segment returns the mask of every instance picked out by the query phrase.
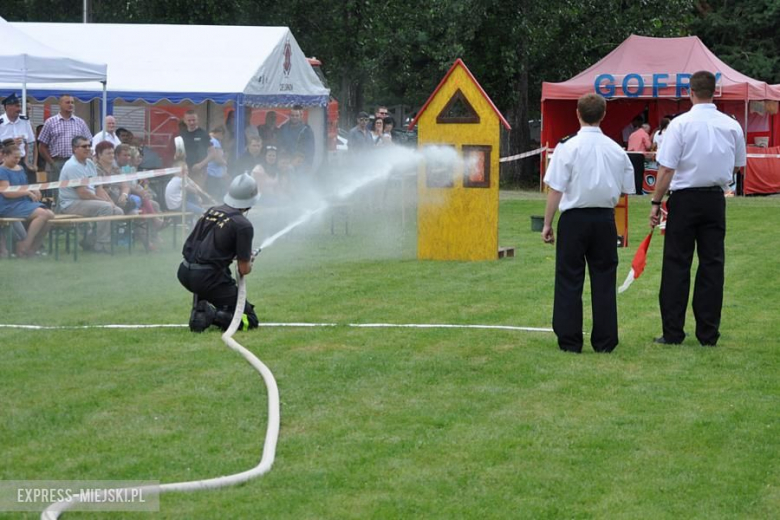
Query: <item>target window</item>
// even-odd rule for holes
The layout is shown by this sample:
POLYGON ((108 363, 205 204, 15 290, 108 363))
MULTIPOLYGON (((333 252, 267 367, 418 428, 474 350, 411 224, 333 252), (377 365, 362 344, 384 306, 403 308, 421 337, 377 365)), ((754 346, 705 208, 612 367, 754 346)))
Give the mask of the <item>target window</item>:
POLYGON ((469 188, 490 188, 490 165, 491 147, 482 145, 464 145, 462 148, 464 163, 464 169, 463 186, 469 188))
MULTIPOLYGON (((426 161, 426 186, 429 188, 453 188, 455 176, 454 167, 452 160, 446 156, 449 154, 428 154, 426 161)), ((450 148, 455 149, 454 145, 438 145, 436 146, 450 148)))

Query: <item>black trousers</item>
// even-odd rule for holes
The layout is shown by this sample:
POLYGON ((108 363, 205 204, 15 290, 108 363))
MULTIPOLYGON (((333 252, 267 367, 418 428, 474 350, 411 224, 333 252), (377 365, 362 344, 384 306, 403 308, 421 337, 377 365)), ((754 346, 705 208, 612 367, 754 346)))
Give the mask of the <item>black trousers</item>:
MULTIPOLYGON (((233 313, 235 312, 238 289, 237 284, 230 273, 229 269, 198 269, 188 268, 184 264, 180 264, 177 275, 180 282, 187 290, 197 295, 200 300, 205 300, 212 304, 218 309, 233 313)), ((252 304, 247 301, 244 310, 251 320, 257 320, 252 304)))
POLYGON ((617 244, 617 233, 613 209, 602 208, 571 209, 562 213, 558 222, 556 246, 556 269, 553 320, 553 328, 557 336, 559 347, 564 351, 581 352, 583 344, 583 323, 582 296, 586 263, 590 277, 593 326, 590 339, 593 349, 598 352, 610 352, 618 345, 618 333, 616 299, 616 276, 618 263, 617 244))
POLYGON ((714 345, 718 342, 723 296, 725 257, 726 205, 723 192, 719 187, 708 191, 682 190, 672 193, 667 201, 668 215, 665 234, 661 287, 659 297, 664 339, 674 343, 682 342, 685 336, 684 329, 686 312, 690 289, 690 272, 695 248, 699 263, 695 278, 693 296, 693 309, 696 322, 696 337, 702 344, 714 345))
POLYGON ((644 195, 643 187, 644 183, 645 159, 644 154, 631 152, 628 155, 634 169, 635 185, 635 193, 638 195, 644 195))

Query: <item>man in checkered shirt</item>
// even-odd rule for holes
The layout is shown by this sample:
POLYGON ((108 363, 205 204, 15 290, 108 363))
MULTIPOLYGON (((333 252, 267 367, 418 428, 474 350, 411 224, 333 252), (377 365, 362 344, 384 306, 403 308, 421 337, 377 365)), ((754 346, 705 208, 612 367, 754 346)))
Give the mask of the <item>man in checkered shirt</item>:
POLYGON ((92 135, 84 120, 74 115, 75 101, 72 95, 65 94, 60 97, 59 102, 60 109, 58 114, 46 120, 38 140, 39 144, 39 152, 47 164, 48 182, 58 181, 63 164, 72 156, 72 139, 77 136, 83 136, 88 140, 92 140, 92 135))

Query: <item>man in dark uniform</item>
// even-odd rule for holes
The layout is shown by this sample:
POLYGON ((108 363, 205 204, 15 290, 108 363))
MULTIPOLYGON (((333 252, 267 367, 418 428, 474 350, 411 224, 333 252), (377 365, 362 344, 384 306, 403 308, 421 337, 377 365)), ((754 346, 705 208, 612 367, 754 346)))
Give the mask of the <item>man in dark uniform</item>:
POLYGON ((561 141, 556 147, 544 180, 549 189, 542 238, 547 243, 555 243, 552 223, 557 209, 561 212, 557 232, 553 325, 560 349, 569 352, 580 353, 583 345, 583 321, 582 298, 586 264, 590 275, 593 323, 590 342, 596 352, 610 353, 618 345, 618 327, 616 297, 616 273, 618 264, 617 237, 614 209, 622 193, 634 193, 633 167, 627 155, 618 144, 602 133, 599 126, 606 113, 606 100, 597 94, 587 94, 578 99, 577 114, 581 127, 577 134, 561 141))
MULTIPOLYGON (((178 268, 178 279, 185 288, 194 294, 192 311, 189 325, 192 332, 201 332, 213 324, 226 331, 235 311, 238 289, 236 282, 231 275, 230 266, 235 258, 238 264, 238 270, 241 276, 247 276, 252 270, 252 252, 253 226, 245 216, 248 211, 260 198, 256 182, 250 175, 242 174, 233 179, 223 205, 210 208, 198 221, 183 247, 184 259, 178 268)), ((258 322, 253 305, 247 301, 245 305, 242 328, 257 328, 258 322)))
POLYGON ((743 130, 737 121, 718 111, 713 101, 716 85, 715 76, 706 70, 692 74, 690 81, 690 97, 693 105, 690 111, 673 119, 665 131, 663 144, 658 155, 659 171, 650 214, 650 227, 659 225, 661 200, 669 188, 672 192, 667 201, 668 215, 664 245, 662 274, 659 298, 663 335, 653 341, 662 344, 680 344, 685 338, 684 326, 690 286, 690 272, 695 249, 699 262, 695 280, 692 305, 696 322, 696 336, 702 346, 714 346, 718 342, 723 296, 725 259, 726 207, 724 188, 732 182, 733 174, 746 164, 746 148, 743 130))

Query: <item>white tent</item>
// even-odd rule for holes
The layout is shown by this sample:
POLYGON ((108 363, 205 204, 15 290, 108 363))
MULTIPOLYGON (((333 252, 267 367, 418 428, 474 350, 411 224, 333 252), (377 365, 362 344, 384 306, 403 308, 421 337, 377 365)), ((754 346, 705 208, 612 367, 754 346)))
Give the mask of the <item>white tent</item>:
POLYGON ((23 93, 22 98, 23 110, 26 109, 26 92, 28 84, 35 83, 49 84, 81 82, 102 82, 103 88, 95 88, 96 92, 103 92, 105 104, 105 88, 107 77, 107 65, 103 63, 96 63, 75 59, 79 52, 71 53, 59 51, 35 39, 30 34, 15 27, 0 17, 0 74, 0 82, 10 84, 12 92, 21 84, 23 93))
MULTIPOLYGON (((315 120, 315 136, 320 142, 324 141, 329 90, 325 88, 287 27, 110 24, 11 23, 13 27, 65 53, 86 52, 92 59, 108 63, 112 73, 108 85, 108 99, 110 104, 118 98, 128 102, 142 100, 152 104, 160 101, 201 103, 205 101, 220 103, 233 102, 234 106, 287 107, 297 104, 321 110, 309 110, 310 124, 315 120)), ((35 85, 29 89, 32 96, 41 99, 65 90, 83 101, 97 98, 98 90, 88 83, 55 84, 35 85)), ((239 147, 243 138, 244 110, 236 110, 236 131, 239 147)), ((0 83, 0 94, 8 87, 0 83)))
MULTIPOLYGON (((217 102, 234 101, 240 94, 248 102, 264 106, 287 106, 298 103, 308 106, 326 106, 329 92, 322 84, 299 47, 289 28, 283 27, 169 25, 111 24, 11 23, 13 27, 49 46, 55 46, 64 53, 87 53, 92 59, 109 64, 112 72, 108 87, 110 100, 119 98, 129 101, 140 99, 150 102, 166 99, 175 102, 186 100, 198 103, 208 100, 217 102)), ((30 91, 45 96, 54 91, 70 90, 82 100, 97 92, 93 85, 86 84, 40 85, 30 91)))

